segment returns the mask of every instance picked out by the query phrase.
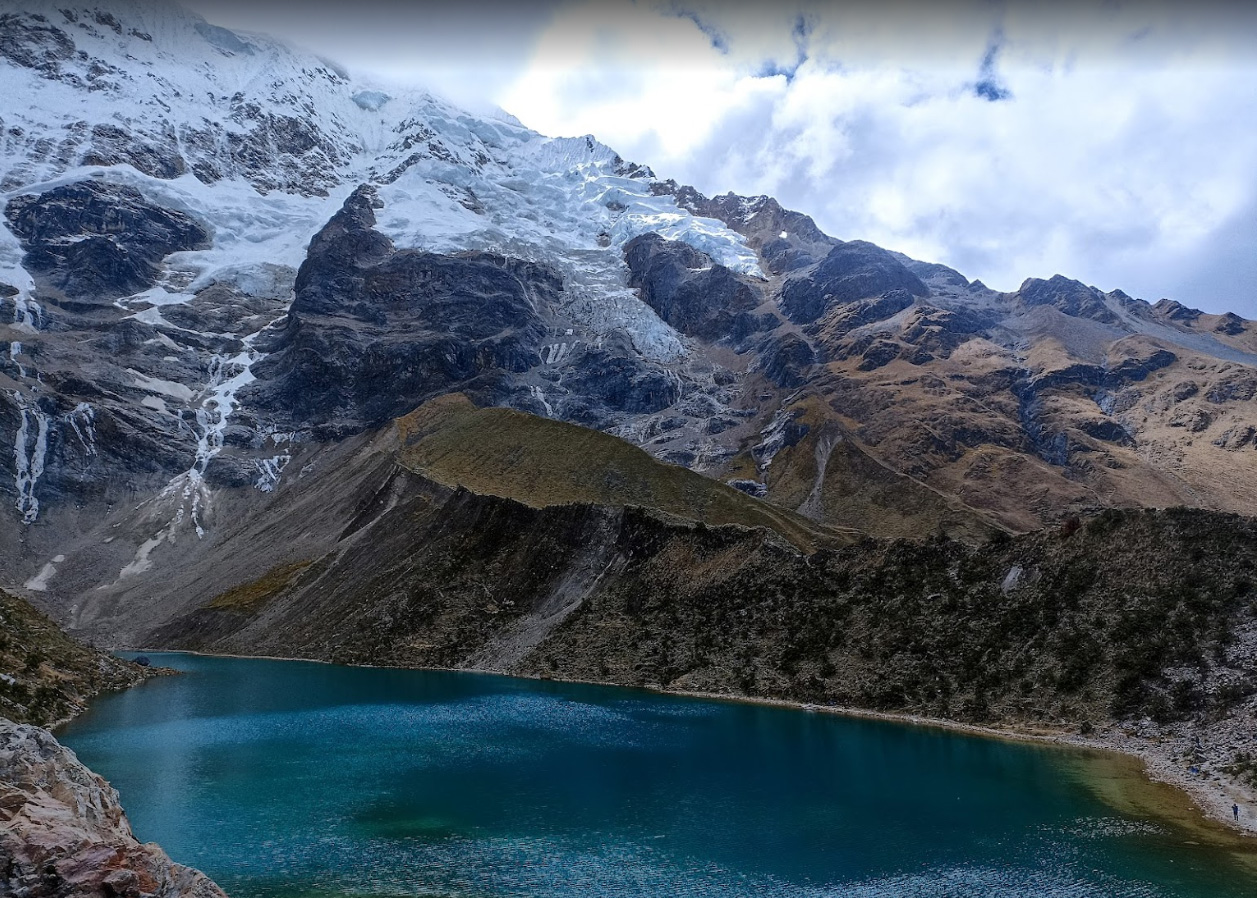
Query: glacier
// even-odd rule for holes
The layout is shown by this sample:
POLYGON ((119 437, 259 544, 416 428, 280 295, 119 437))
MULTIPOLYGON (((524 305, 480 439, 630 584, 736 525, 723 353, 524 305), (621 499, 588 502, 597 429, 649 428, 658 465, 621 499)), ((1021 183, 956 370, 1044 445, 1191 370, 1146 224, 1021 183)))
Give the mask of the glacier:
MULTIPOLYGON (((186 453, 187 465, 150 501, 156 533, 142 543, 125 574, 146 569, 151 552, 186 523, 204 537, 213 495, 206 474, 239 416, 237 393, 253 380, 253 368, 266 356, 257 339, 284 317, 310 240, 360 184, 373 185, 382 204, 377 228, 399 248, 446 254, 480 251, 543 264, 560 274, 564 287, 552 337, 539 348, 538 369, 562 370, 579 351, 621 346, 657 365, 685 368, 691 344, 629 288, 623 246, 649 231, 693 247, 742 276, 764 278, 756 255, 742 236, 715 219, 698 216, 656 186, 653 171, 630 163, 591 136, 551 138, 528 129, 506 113, 474 116, 425 89, 400 90, 350 78, 339 66, 263 35, 234 33, 163 0, 105 0, 93 3, 36 0, 2 16, 7 37, 0 54, 0 203, 85 181, 138 190, 148 201, 191 217, 211 235, 207 247, 168 254, 154 285, 112 301, 121 316, 146 330, 150 362, 118 372, 121 397, 167 437, 169 452, 186 453)), ((0 218, 0 312, 23 339, 11 341, 3 388, 21 422, 12 439, 18 511, 27 525, 39 521, 41 479, 50 444, 85 477, 100 460, 95 429, 101 409, 84 400, 58 414, 43 409, 53 398, 42 378, 41 344, 65 322, 49 320, 21 243, 6 219, 0 218)), ((258 447, 246 464, 259 491, 275 490, 289 457, 258 447)), ((551 385, 541 378, 523 393, 539 413, 557 414, 551 385)), ((651 426, 629 419, 610 422, 614 433, 645 434, 651 426)), ((677 397, 689 389, 675 370, 677 397)), ((264 433, 266 421, 249 420, 246 424, 264 433)))

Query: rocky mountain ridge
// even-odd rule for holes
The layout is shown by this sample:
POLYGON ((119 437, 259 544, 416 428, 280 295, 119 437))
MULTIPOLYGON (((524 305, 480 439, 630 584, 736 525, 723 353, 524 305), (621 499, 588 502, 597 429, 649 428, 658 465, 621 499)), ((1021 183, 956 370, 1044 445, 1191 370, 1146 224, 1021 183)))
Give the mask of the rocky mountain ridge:
MULTIPOLYGON (((1246 512, 1257 498, 1257 332, 1248 321, 1103 292, 1059 276, 999 294, 955 271, 861 242, 837 240, 769 197, 705 196, 626 161, 592 138, 546 139, 505 116, 475 117, 421 91, 388 93, 263 36, 234 34, 160 0, 35 5, 0 19, 1 155, 0 290, 8 363, 0 367, 0 427, 15 449, 0 456, 0 486, 14 508, 0 517, 0 557, 11 581, 61 620, 101 636, 136 637, 99 622, 141 619, 185 565, 219 567, 203 584, 248 580, 268 569, 241 564, 228 548, 260 520, 288 520, 303 479, 323 480, 324 459, 351 466, 372 434, 432 398, 460 391, 482 404, 601 430, 821 525, 916 539, 939 533, 978 542, 1000 529, 1023 531, 1108 506, 1183 505, 1246 512)), ((340 531, 300 536, 325 547, 340 531)), ((351 485, 369 473, 341 470, 351 485)))

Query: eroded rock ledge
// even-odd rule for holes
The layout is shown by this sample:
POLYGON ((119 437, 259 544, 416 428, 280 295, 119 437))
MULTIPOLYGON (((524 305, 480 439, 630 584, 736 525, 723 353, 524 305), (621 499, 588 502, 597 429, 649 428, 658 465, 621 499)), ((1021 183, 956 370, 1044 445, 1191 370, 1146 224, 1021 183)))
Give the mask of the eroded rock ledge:
POLYGON ((226 898, 225 893, 202 873, 175 863, 155 844, 141 844, 135 839, 114 788, 79 762, 74 753, 59 744, 47 730, 0 719, 0 895, 25 898, 226 898))

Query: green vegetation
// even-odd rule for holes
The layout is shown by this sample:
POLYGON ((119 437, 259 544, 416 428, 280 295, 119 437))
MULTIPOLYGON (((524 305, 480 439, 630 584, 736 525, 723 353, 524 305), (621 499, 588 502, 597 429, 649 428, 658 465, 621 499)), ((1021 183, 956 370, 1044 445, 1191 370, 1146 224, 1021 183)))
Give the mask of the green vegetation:
POLYGON ((819 525, 687 469, 660 462, 641 449, 608 434, 503 408, 478 408, 460 393, 437 398, 396 422, 402 443, 400 458, 406 467, 448 487, 462 486, 475 493, 512 499, 534 508, 580 503, 613 506, 639 506, 705 524, 730 524, 771 529, 802 550, 854 541, 855 533, 819 525))
POLYGON ((77 714, 91 697, 103 691, 124 688, 142 680, 148 674, 144 669, 97 651, 66 636, 51 620, 24 601, 0 590, 0 715, 16 722, 48 726, 77 714))
POLYGON ((1257 561, 1257 521, 1201 511, 1108 511, 1081 530, 1002 538, 978 549, 940 538, 924 544, 868 542, 796 562, 770 546, 753 547, 720 533, 691 534, 634 567, 570 618, 528 662, 528 672, 764 696, 984 722, 1066 723, 1084 729, 1112 719, 1217 720, 1257 694, 1257 673, 1251 649, 1237 634, 1256 632, 1257 606, 1249 580, 1257 561), (1002 588, 1014 565, 1023 570, 1015 585, 1002 588))
POLYGON ((256 580, 239 585, 218 595, 210 601, 206 607, 213 609, 253 613, 261 609, 264 605, 295 583, 298 578, 310 565, 310 560, 276 566, 256 580))

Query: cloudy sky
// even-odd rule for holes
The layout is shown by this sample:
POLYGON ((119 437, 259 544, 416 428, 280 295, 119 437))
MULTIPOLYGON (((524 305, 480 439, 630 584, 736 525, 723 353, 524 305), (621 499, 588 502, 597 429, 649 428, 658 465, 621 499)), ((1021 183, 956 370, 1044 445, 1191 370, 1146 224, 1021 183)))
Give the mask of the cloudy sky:
POLYGON ((1211 311, 1235 310, 1257 319, 1257 17, 1242 4, 1198 5, 1106 2, 1060 6, 992 0, 922 4, 770 2, 743 4, 682 0, 611 0, 435 6, 366 0, 323 5, 193 0, 188 4, 216 23, 277 34, 336 59, 366 78, 421 83, 471 108, 500 106, 550 136, 592 133, 628 158, 708 193, 772 194, 841 239, 867 239, 925 260, 943 262, 998 289, 1013 289, 1026 277, 1062 274, 1152 300, 1165 296, 1211 311))

